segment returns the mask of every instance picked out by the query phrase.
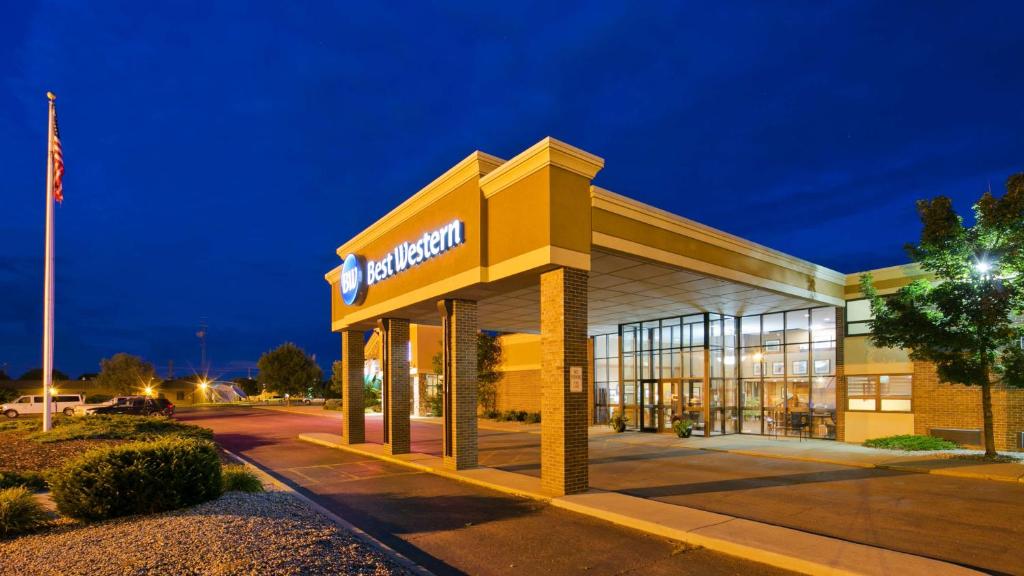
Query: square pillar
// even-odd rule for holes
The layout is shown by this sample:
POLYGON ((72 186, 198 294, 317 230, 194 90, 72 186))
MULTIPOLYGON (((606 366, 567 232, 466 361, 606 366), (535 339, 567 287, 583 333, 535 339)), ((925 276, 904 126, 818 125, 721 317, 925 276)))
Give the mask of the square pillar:
POLYGON ((476 467, 478 463, 477 407, 478 403, 477 354, 478 322, 476 301, 450 300, 439 301, 438 308, 442 318, 443 334, 443 384, 442 393, 443 419, 443 462, 446 468, 458 470, 476 467))
POLYGON ((381 337, 381 367, 383 374, 381 393, 381 404, 383 419, 383 444, 389 454, 402 454, 409 453, 411 448, 410 421, 410 399, 411 393, 409 351, 409 321, 404 319, 385 318, 378 321, 381 337))
POLYGON ((365 345, 362 332, 357 330, 345 330, 341 332, 342 338, 342 435, 344 444, 360 444, 365 442, 365 411, 363 394, 364 378, 364 349, 365 345))
POLYGON ((541 434, 541 482, 544 491, 555 496, 585 492, 588 488, 588 413, 586 384, 588 380, 587 343, 588 273, 579 269, 561 268, 542 274, 540 278, 541 372, 542 405, 541 434))

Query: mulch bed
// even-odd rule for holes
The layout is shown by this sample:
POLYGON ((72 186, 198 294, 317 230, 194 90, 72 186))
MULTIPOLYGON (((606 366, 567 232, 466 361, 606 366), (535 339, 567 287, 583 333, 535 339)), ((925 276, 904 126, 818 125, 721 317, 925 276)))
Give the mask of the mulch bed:
POLYGON ((65 462, 92 448, 100 446, 110 446, 125 443, 125 440, 76 440, 48 443, 36 442, 25 438, 28 432, 11 430, 0 432, 0 471, 41 472, 47 469, 59 467, 65 462))

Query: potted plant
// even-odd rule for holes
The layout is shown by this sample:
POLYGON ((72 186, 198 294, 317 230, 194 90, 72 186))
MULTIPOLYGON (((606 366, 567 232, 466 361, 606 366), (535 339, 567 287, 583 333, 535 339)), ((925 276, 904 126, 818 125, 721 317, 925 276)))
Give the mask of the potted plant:
POLYGON ((672 416, 672 428, 679 438, 688 438, 691 436, 693 427, 693 422, 687 418, 678 416, 672 416))
POLYGON ((621 413, 616 413, 611 416, 609 421, 609 425, 615 432, 620 433, 624 432, 629 421, 628 416, 621 413))

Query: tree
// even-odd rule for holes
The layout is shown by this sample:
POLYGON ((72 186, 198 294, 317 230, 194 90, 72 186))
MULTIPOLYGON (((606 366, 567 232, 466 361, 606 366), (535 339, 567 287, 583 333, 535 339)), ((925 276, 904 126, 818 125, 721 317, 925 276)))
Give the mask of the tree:
MULTIPOLYGON (((42 368, 33 368, 22 374, 18 379, 20 381, 42 381, 44 373, 42 368)), ((69 376, 61 371, 53 368, 52 373, 52 377, 53 381, 61 381, 70 380, 69 376)))
MULTIPOLYGON (((497 370, 502 360, 502 347, 497 335, 484 332, 479 332, 477 336, 477 360, 478 404, 486 412, 492 412, 496 410, 497 393, 497 383, 504 374, 497 370)), ((433 371, 443 379, 443 352, 438 352, 432 357, 433 371)))
POLYGON ((101 360, 100 364, 101 370, 95 381, 98 387, 108 388, 121 395, 136 393, 141 389, 151 385, 155 375, 154 366, 139 357, 125 353, 116 353, 111 358, 101 360))
POLYGON ((477 359, 478 401, 483 410, 491 412, 496 411, 497 391, 497 383, 504 375, 497 369, 502 360, 502 347, 497 335, 484 332, 479 332, 477 336, 477 359))
POLYGON ((7 381, 11 380, 9 376, 6 371, 7 370, 1 369, 0 370, 0 381, 7 381))
POLYGON ((293 343, 287 342, 277 348, 262 355, 258 362, 258 380, 265 388, 279 393, 293 396, 305 394, 308 388, 319 382, 322 377, 322 371, 313 359, 300 348, 293 343))
POLYGON ((332 372, 329 384, 329 390, 339 398, 343 398, 343 361, 337 360, 332 363, 332 372))
POLYGON ((255 379, 244 377, 234 378, 233 382, 248 396, 255 396, 260 394, 262 390, 259 382, 255 379))
POLYGON ((862 290, 870 299, 873 314, 871 343, 876 346, 906 348, 912 360, 935 363, 940 381, 981 387, 986 457, 996 457, 991 391, 994 382, 1011 387, 1024 387, 1024 352, 1021 348, 1024 327, 1018 322, 1024 310, 1024 172, 1008 178, 1006 194, 998 198, 986 192, 974 207, 975 221, 973 226, 966 227, 947 196, 919 201, 917 207, 923 226, 920 244, 907 246, 908 253, 934 280, 917 280, 886 299, 880 297, 869 274, 861 278, 862 290))

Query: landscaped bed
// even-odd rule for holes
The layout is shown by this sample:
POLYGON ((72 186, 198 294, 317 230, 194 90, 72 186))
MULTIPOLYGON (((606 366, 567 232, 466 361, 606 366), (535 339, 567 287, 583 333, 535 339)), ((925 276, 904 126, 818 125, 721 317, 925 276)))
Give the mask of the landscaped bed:
POLYGON ((960 447, 954 442, 932 436, 920 435, 898 435, 871 439, 865 441, 864 445, 868 447, 893 450, 912 451, 931 451, 954 450, 960 447))
POLYGON ((406 574, 387 555, 353 537, 285 491, 268 492, 258 476, 241 465, 224 465, 230 458, 212 442, 212 431, 163 417, 95 416, 56 419, 53 431, 42 433, 40 420, 0 421, 0 573, 25 575, 218 574, 406 574))
POLYGON ((271 575, 304 574, 403 574, 407 573, 386 557, 345 532, 289 494, 281 492, 245 493, 229 492, 218 499, 189 508, 147 516, 134 516, 90 524, 70 523, 49 531, 0 542, 1 572, 10 575, 81 575, 98 576, 132 574, 218 575, 236 574, 271 575))

